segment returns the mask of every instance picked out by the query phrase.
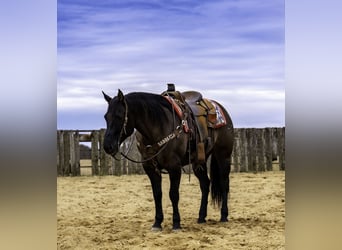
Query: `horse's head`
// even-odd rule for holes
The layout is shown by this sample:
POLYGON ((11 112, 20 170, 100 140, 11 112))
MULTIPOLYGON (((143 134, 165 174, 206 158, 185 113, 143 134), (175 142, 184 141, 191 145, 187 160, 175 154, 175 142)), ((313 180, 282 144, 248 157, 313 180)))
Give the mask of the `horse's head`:
POLYGON ((128 122, 128 108, 127 103, 123 94, 120 89, 116 97, 112 98, 106 94, 102 91, 104 97, 108 104, 108 108, 106 113, 104 117, 106 121, 106 127, 107 125, 106 132, 104 138, 103 146, 106 153, 114 156, 119 150, 120 145, 127 137, 133 133, 134 128, 128 122))

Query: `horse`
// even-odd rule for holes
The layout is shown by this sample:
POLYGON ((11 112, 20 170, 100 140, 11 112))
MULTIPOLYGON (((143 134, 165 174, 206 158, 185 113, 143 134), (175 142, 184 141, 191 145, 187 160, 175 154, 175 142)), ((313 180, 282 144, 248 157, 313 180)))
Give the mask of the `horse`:
POLYGON ((161 173, 166 171, 169 175, 170 182, 169 197, 172 203, 173 211, 173 231, 181 230, 180 215, 178 207, 179 197, 179 189, 182 172, 182 167, 191 163, 195 176, 199 179, 201 194, 201 203, 197 223, 206 223, 209 190, 211 189, 212 204, 216 207, 221 207, 221 213, 220 222, 228 222, 228 202, 227 197, 229 190, 229 176, 231 169, 230 159, 233 147, 234 134, 232 121, 227 111, 219 104, 227 120, 227 124, 217 129, 212 129, 212 143, 206 144, 205 151, 206 158, 205 162, 199 162, 193 154, 189 158, 189 152, 193 146, 191 133, 182 129, 183 121, 176 115, 172 104, 159 94, 140 92, 134 92, 124 95, 119 88, 117 96, 112 98, 102 91, 104 98, 108 104, 108 109, 104 116, 106 123, 106 129, 103 142, 103 147, 106 153, 114 157, 119 151, 121 143, 135 131, 136 135, 138 148, 141 154, 143 168, 151 183, 155 207, 155 218, 151 230, 156 231, 162 230, 163 215, 162 202, 161 173), (206 161, 211 154, 210 171, 210 180, 208 176, 206 161))

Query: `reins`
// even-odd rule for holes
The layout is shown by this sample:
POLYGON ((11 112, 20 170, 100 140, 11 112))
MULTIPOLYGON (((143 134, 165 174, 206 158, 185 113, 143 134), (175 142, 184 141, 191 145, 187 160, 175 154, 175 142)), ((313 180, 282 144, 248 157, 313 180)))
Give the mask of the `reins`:
MULTIPOLYGON (((129 153, 132 146, 133 142, 131 144, 126 154, 125 154, 122 152, 119 153, 125 158, 135 163, 143 163, 151 160, 160 154, 166 147, 169 142, 173 139, 178 137, 182 132, 181 128, 182 127, 178 126, 175 131, 170 134, 164 138, 160 141, 155 144, 154 145, 158 145, 160 148, 156 153, 148 158, 145 159, 140 161, 135 160, 129 157, 128 154, 129 153)), ((148 147, 153 147, 153 145, 149 145, 145 146, 148 147)), ((120 160, 121 159, 117 159, 114 155, 114 157, 116 160, 120 160)))

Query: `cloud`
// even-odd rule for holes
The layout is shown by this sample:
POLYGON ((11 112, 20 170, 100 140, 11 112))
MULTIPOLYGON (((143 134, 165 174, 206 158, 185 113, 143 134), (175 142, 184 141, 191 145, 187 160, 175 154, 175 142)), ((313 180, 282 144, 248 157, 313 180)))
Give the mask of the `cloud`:
POLYGON ((195 89, 212 98, 222 100, 229 105, 239 108, 244 107, 248 110, 245 101, 258 103, 265 109, 269 105, 276 107, 279 114, 284 117, 284 105, 277 105, 285 99, 277 98, 284 94, 284 1, 160 1, 107 1, 83 3, 79 1, 63 1, 58 2, 58 112, 71 111, 79 112, 82 108, 98 110, 103 100, 101 90, 115 94, 119 88, 126 92, 139 91, 159 93, 165 90, 167 82, 174 82, 179 90, 195 89))

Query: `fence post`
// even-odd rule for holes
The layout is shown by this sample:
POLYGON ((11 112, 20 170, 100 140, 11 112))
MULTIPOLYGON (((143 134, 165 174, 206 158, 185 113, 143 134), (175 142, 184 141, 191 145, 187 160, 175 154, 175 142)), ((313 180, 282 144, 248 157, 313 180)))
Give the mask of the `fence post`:
POLYGON ((272 128, 265 128, 265 134, 264 132, 265 140, 265 151, 266 165, 266 169, 267 171, 271 171, 273 170, 272 159, 272 128))
POLYGON ((257 171, 266 171, 265 160, 265 142, 264 133, 264 129, 255 129, 256 139, 257 143, 256 147, 257 155, 258 162, 257 160, 257 171))
POLYGON ((70 169, 70 135, 70 131, 64 131, 63 135, 63 139, 64 157, 64 161, 63 176, 69 176, 71 172, 70 169))
MULTIPOLYGON (((122 160, 120 160, 114 159, 114 175, 119 176, 121 175, 121 170, 122 160)), ((121 155, 120 156, 121 158, 121 155)))
POLYGON ((92 175, 98 175, 99 173, 99 132, 95 130, 94 129, 91 133, 91 153, 92 171, 92 175))
POLYGON ((255 172, 257 171, 256 164, 256 137, 254 132, 253 134, 253 129, 249 128, 245 129, 247 130, 246 136, 247 140, 246 141, 248 145, 248 152, 247 150, 248 158, 248 171, 252 171, 255 172))
POLYGON ((114 160, 112 156, 105 153, 105 159, 106 157, 105 163, 106 161, 106 167, 104 175, 109 175, 112 171, 114 164, 114 160))
POLYGON ((240 161, 239 159, 241 155, 240 156, 241 151, 240 138, 240 132, 241 130, 235 128, 234 131, 234 141, 233 152, 231 157, 234 168, 234 172, 240 172, 240 168, 241 166, 240 161))
POLYGON ((72 168, 73 170, 73 176, 80 176, 80 143, 79 132, 77 131, 73 134, 74 154, 74 160, 72 168))
POLYGON ((242 128, 240 129, 239 130, 241 144, 240 147, 240 171, 243 172, 247 172, 248 170, 249 164, 248 149, 249 151, 247 136, 247 129, 242 128))
MULTIPOLYGON (((127 174, 127 161, 129 161, 125 158, 122 158, 121 162, 120 175, 123 175, 127 174)), ((125 154, 127 153, 127 141, 124 141, 120 146, 121 150, 119 150, 125 154)))
POLYGON ((80 175, 79 162, 79 156, 80 152, 79 145, 79 133, 77 132, 69 131, 70 145, 70 172, 71 176, 76 176, 80 175))
POLYGON ((64 154, 63 135, 63 131, 57 131, 57 175, 59 176, 63 176, 64 162, 64 154))
POLYGON ((281 170, 285 170, 285 127, 281 127, 283 128, 277 128, 278 141, 278 145, 279 163, 279 169, 281 170))
POLYGON ((74 132, 70 131, 69 130, 70 140, 70 173, 68 173, 72 176, 75 176, 75 149, 74 136, 74 132))
POLYGON ((107 163, 108 157, 107 159, 106 154, 103 148, 104 137, 105 133, 105 129, 101 129, 100 132, 99 140, 100 146, 100 175, 107 175, 108 173, 108 161, 107 163))

